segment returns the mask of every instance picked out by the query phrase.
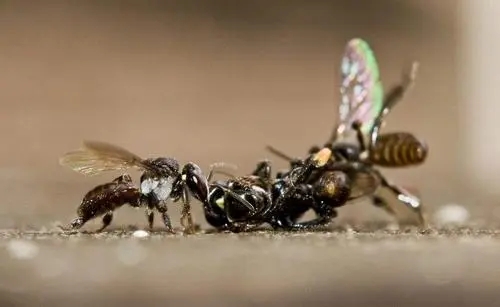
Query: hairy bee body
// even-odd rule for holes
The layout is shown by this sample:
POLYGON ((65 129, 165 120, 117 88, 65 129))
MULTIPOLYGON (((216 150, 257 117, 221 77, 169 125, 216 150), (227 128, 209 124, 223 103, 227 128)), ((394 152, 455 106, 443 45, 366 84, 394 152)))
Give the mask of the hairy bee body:
POLYGON ((140 200, 140 192, 138 188, 134 186, 128 174, 117 178, 114 181, 104 184, 98 186, 86 193, 81 204, 77 210, 77 214, 85 219, 89 219, 106 213, 112 211, 125 204, 129 204, 134 207, 138 207, 140 200))
POLYGON ((404 132, 398 132, 394 133, 387 133, 379 135, 376 142, 373 147, 369 152, 369 160, 374 164, 385 167, 402 167, 418 165, 423 163, 427 159, 428 149, 426 143, 416 138, 413 134, 404 132))

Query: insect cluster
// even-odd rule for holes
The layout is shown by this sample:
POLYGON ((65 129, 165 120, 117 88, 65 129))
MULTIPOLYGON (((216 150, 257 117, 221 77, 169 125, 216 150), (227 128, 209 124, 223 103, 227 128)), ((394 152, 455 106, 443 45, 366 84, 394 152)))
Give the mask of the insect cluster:
POLYGON ((91 176, 110 171, 123 171, 122 175, 110 182, 97 186, 85 195, 77 211, 77 216, 64 230, 80 228, 89 220, 102 216, 101 231, 111 223, 114 210, 126 204, 138 208, 144 208, 149 227, 153 228, 154 212, 159 212, 168 231, 173 231, 167 208, 167 202, 182 202, 181 223, 185 232, 191 233, 195 231, 195 226, 191 213, 191 195, 202 204, 206 221, 215 229, 236 232, 247 231, 266 224, 277 230, 305 230, 327 225, 338 215, 336 209, 363 197, 369 198, 375 206, 383 208, 390 214, 394 212, 387 199, 382 197, 378 191, 385 189, 391 192, 397 200, 413 211, 421 224, 425 223, 420 199, 401 187, 390 182, 377 167, 402 167, 415 166, 424 163, 429 152, 426 143, 407 132, 380 133, 386 117, 414 83, 418 66, 415 62, 409 71, 403 74, 401 82, 384 94, 376 59, 369 45, 362 39, 356 38, 348 41, 341 63, 340 99, 337 122, 329 139, 324 145, 311 147, 305 158, 293 158, 270 146, 266 148, 278 156, 289 161, 289 167, 273 176, 271 163, 267 160, 259 161, 251 175, 235 176, 228 174, 226 180, 213 180, 213 176, 223 164, 213 164, 207 177, 197 164, 190 162, 181 167, 176 158, 164 157, 144 159, 121 147, 103 142, 85 141, 83 149, 65 154, 60 160, 61 164, 85 175, 91 176), (132 178, 126 173, 131 167, 143 171, 138 184, 134 184, 132 178), (315 218, 302 222, 303 215, 310 210, 314 212, 315 218))

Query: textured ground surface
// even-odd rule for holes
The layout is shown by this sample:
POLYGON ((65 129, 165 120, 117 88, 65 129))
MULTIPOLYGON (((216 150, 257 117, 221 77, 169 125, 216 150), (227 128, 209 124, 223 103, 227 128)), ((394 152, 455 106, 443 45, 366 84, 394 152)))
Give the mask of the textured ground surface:
POLYGON ((1 232, 0 273, 3 306, 31 306, 41 299, 44 306, 81 306, 93 303, 104 303, 108 306, 135 306, 143 302, 150 306, 160 304, 182 306, 202 305, 207 306, 334 306, 386 306, 397 302, 399 306, 498 306, 500 273, 498 258, 500 254, 500 231, 467 228, 420 231, 412 230, 375 230, 371 226, 361 229, 341 228, 326 232, 285 234, 262 231, 241 235, 204 233, 186 237, 182 235, 167 235, 159 231, 144 238, 133 237, 134 230, 112 230, 99 234, 86 233, 66 235, 56 231, 24 231, 6 230, 1 232))

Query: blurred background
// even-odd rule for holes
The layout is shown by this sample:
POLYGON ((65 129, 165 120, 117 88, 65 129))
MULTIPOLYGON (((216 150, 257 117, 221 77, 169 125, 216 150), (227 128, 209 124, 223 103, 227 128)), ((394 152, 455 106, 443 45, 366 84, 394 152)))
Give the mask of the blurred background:
MULTIPOLYGON (((277 170, 288 165, 263 149, 269 143, 294 156, 303 156, 311 145, 324 144, 336 122, 339 97, 339 64, 346 42, 353 37, 362 37, 370 43, 378 58, 385 89, 399 81, 402 73, 414 59, 421 62, 417 84, 404 101, 395 108, 386 125, 386 131, 408 130, 428 142, 430 149, 428 162, 421 167, 383 171, 394 182, 417 189, 431 213, 440 205, 457 202, 469 207, 475 217, 489 216, 496 204, 464 201, 463 186, 474 188, 463 163, 471 157, 460 154, 465 151, 464 129, 459 126, 459 113, 465 109, 458 93, 457 48, 459 41, 456 1, 315 1, 202 1, 90 1, 80 2, 50 1, 45 3, 4 1, 0 8, 1 126, 0 132, 3 140, 0 176, 4 198, 0 206, 0 226, 38 225, 56 220, 66 221, 71 218, 84 193, 94 186, 116 177, 115 173, 94 178, 86 178, 58 165, 58 159, 63 153, 79 148, 83 139, 93 139, 115 143, 146 157, 165 155, 177 158, 182 162, 195 161, 206 170, 212 162, 225 161, 239 166, 238 174, 249 173, 259 159, 270 158, 277 170)), ((387 216, 368 205, 357 204, 341 209, 341 216, 373 219, 387 216)), ((124 208, 116 213, 116 223, 142 222, 143 213, 124 208)))
MULTIPOLYGON (((495 38, 499 30, 492 26, 500 8, 493 0, 469 1, 439 0, 323 1, 319 0, 183 1, 0 1, 0 134, 2 141, 0 168, 0 227, 50 227, 54 221, 67 222, 72 219, 83 195, 94 186, 114 178, 117 174, 87 178, 57 165, 62 153, 78 148, 84 138, 116 143, 144 157, 163 155, 174 157, 183 162, 194 161, 206 170, 211 163, 221 161, 238 164, 238 175, 251 171, 258 159, 272 159, 276 171, 288 165, 265 151, 265 144, 271 144, 294 156, 303 156, 310 146, 324 143, 335 123, 339 98, 339 65, 346 41, 359 36, 369 42, 376 54, 386 90, 400 80, 401 73, 414 59, 421 63, 415 87, 389 117, 385 131, 408 130, 429 143, 429 161, 421 167, 383 171, 394 182, 417 190, 431 214, 446 204, 455 203, 466 207, 473 221, 495 223, 500 214, 497 200, 500 165, 496 158, 500 148, 495 139, 498 128, 495 109, 498 78, 495 61, 500 47, 495 38)), ((389 219, 384 213, 363 203, 340 209, 341 219, 389 219)), ((146 226, 145 214, 125 207, 115 213, 114 226, 133 224, 146 226)), ((200 207, 194 206, 196 221, 204 224, 200 207)), ((174 223, 178 225, 178 209, 172 205, 170 210, 174 223)), ((386 290, 362 288, 374 297, 386 290)), ((387 300, 371 301, 372 306, 385 305, 387 300)), ((89 229, 97 228, 99 221, 87 224, 89 229)), ((445 298, 452 288, 441 293, 445 298)))

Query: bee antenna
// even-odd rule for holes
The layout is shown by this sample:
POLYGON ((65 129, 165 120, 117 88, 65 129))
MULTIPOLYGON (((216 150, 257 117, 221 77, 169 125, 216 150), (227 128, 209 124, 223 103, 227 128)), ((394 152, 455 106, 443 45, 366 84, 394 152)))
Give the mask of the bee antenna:
POLYGON ((280 158, 285 159, 283 160, 290 161, 288 162, 295 160, 281 151, 269 145, 267 145, 265 149, 269 151, 280 158))
POLYGON ((210 166, 210 171, 207 177, 207 181, 210 182, 214 174, 221 174, 231 178, 235 178, 235 175, 232 174, 218 169, 225 168, 230 168, 237 171, 238 167, 236 165, 228 163, 222 162, 215 162, 217 163, 212 163, 210 166))
POLYGON ((236 193, 230 189, 222 185, 216 184, 216 186, 223 190, 226 193, 230 195, 237 200, 244 206, 251 211, 254 212, 256 211, 256 208, 251 204, 244 198, 236 193))

